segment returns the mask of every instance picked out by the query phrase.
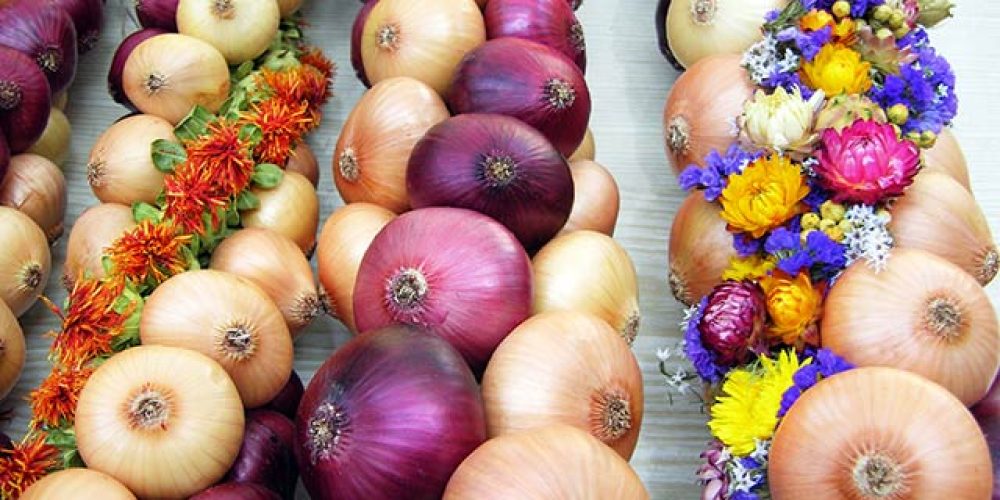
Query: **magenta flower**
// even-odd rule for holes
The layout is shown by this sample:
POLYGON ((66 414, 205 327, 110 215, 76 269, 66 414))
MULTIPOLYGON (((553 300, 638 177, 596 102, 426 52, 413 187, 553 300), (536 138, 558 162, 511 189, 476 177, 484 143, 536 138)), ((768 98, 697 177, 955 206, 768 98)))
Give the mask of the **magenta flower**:
POLYGON ((821 137, 822 144, 818 156, 819 163, 815 168, 820 185, 833 192, 833 199, 838 202, 854 202, 872 205, 886 198, 902 195, 906 187, 910 185, 920 166, 919 148, 914 142, 900 139, 892 125, 872 121, 858 120, 840 132, 832 129, 824 130, 821 137))
POLYGON ((732 366, 746 362, 754 345, 760 341, 765 324, 766 306, 764 295, 757 285, 747 282, 727 281, 717 286, 708 297, 708 301, 698 327, 703 345, 717 354, 716 363, 723 366, 732 366))
POLYGON ((697 476, 703 487, 701 500, 725 500, 727 496, 729 483, 726 466, 731 457, 719 440, 712 440, 700 456, 706 462, 697 470, 697 476))

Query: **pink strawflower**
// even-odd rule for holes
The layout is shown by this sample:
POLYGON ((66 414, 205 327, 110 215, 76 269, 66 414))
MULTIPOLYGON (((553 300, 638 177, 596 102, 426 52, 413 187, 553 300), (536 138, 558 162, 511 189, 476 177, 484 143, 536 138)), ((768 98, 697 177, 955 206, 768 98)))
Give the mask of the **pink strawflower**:
POLYGON ((820 184, 833 193, 832 198, 837 202, 854 202, 872 205, 886 198, 902 195, 906 187, 910 185, 920 166, 919 147, 911 141, 900 139, 892 125, 873 121, 859 120, 839 132, 833 129, 824 130, 821 137, 822 144, 818 154, 819 163, 815 168, 820 184))
POLYGON ((708 297, 708 302, 698 326, 703 344, 717 355, 717 364, 724 366, 734 366, 748 361, 753 347, 762 337, 765 322, 766 306, 764 295, 757 285, 749 282, 726 281, 716 286, 708 297))

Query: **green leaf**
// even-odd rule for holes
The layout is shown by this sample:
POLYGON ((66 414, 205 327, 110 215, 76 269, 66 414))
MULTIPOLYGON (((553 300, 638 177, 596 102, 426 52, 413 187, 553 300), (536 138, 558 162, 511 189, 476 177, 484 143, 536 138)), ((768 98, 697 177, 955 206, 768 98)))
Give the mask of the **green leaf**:
POLYGON ((236 197, 236 208, 241 211, 248 210, 253 210, 260 207, 260 201, 258 197, 250 191, 244 190, 236 197))
POLYGON ((175 142, 163 139, 157 139, 152 143, 151 148, 152 159, 155 167, 160 171, 166 173, 172 173, 177 165, 181 164, 187 160, 186 152, 183 146, 175 142))
POLYGON ((263 133, 260 127, 250 124, 241 126, 239 136, 241 140, 249 141, 252 146, 256 146, 263 139, 263 133))
POLYGON ((186 117, 179 122, 174 131, 175 136, 183 142, 191 141, 205 135, 209 124, 216 120, 216 116, 211 113, 200 105, 196 105, 186 117))
POLYGON ((77 444, 74 430, 72 426, 65 428, 48 428, 46 431, 46 442, 51 445, 63 450, 67 450, 76 449, 77 444))
POLYGON ((144 202, 137 202, 133 204, 132 209, 133 219, 138 223, 148 220, 157 223, 161 221, 164 214, 157 208, 144 202))
POLYGON ((238 82, 242 80, 248 76, 253 72, 254 68, 253 61, 246 61, 239 66, 235 71, 232 76, 233 82, 238 82))
POLYGON ((282 181, 284 174, 283 170, 278 165, 267 163, 263 163, 255 166, 254 173, 252 177, 253 182, 262 188, 269 189, 276 187, 282 181))
POLYGON ((103 255, 101 258, 101 262, 102 266, 105 276, 109 276, 113 274, 113 264, 109 256, 103 255))

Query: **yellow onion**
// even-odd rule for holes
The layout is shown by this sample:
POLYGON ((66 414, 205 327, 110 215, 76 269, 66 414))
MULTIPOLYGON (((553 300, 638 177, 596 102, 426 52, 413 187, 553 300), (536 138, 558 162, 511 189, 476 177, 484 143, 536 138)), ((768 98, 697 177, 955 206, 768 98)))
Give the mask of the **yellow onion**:
POLYGON ((362 258, 375 237, 396 215, 383 207, 367 203, 353 203, 336 209, 324 224, 320 234, 316 254, 319 279, 325 294, 329 300, 328 309, 336 317, 353 333, 358 333, 354 318, 353 303, 354 289, 362 258))
POLYGON ((562 231, 566 232, 581 229, 589 229, 613 236, 620 208, 620 200, 618 186, 611 172, 601 165, 591 160, 582 159, 572 162, 570 166, 574 187, 574 198, 572 210, 562 231))
POLYGON ((449 113, 442 99, 427 85, 413 78, 399 77, 380 81, 364 94, 348 117, 341 132, 333 157, 333 170, 336 187, 346 203, 363 202, 375 203, 400 214, 409 209, 406 181, 407 167, 411 152, 416 144, 431 127, 448 118, 449 113))
POLYGON ((51 473, 29 487, 21 497, 21 500, 40 500, 66 498, 72 498, 76 500, 132 500, 136 498, 126 487, 112 477, 96 470, 83 468, 72 468, 51 473))
POLYGON ((859 368, 834 375, 805 392, 791 408, 778 427, 769 455, 768 482, 774 500, 808 499, 815 500, 856 499, 990 499, 992 484, 990 449, 970 412, 949 393, 938 385, 905 371, 888 368, 859 368))
POLYGON ((42 135, 27 151, 47 158, 58 165, 65 165, 69 152, 71 137, 71 130, 70 123, 64 113, 54 106, 50 111, 47 125, 42 135))
POLYGON ((731 235, 726 228, 726 223, 719 215, 721 209, 717 204, 707 201, 701 192, 690 193, 680 207, 673 221, 669 241, 668 254, 669 268, 668 281, 674 298, 686 305, 691 305, 710 293, 715 286, 722 281, 722 275, 728 266, 731 258, 736 256, 731 235))
POLYGON ((68 104, 69 99, 68 88, 52 96, 52 107, 59 110, 64 112, 68 104))
POLYGON ((675 172, 679 173, 690 164, 702 164, 704 158, 714 149, 723 154, 738 138, 737 118, 742 114, 745 101, 751 97, 754 90, 738 55, 717 55, 705 59, 692 66, 677 79, 671 90, 665 106, 663 121, 665 145, 668 159, 675 172))
POLYGON ((30 153, 12 156, 8 171, 0 184, 0 204, 19 210, 29 216, 45 232, 49 243, 56 241, 63 233, 67 201, 66 181, 61 169, 45 157, 30 153))
POLYGON ((176 20, 179 33, 195 37, 209 43, 219 51, 230 65, 238 65, 258 57, 267 49, 277 33, 281 14, 278 3, 274 0, 181 0, 177 3, 176 20))
POLYGON ((287 18, 299 10, 304 0, 277 0, 278 7, 282 18, 287 18))
POLYGON ((112 125, 99 137, 91 150, 87 166, 87 179, 96 197, 106 203, 118 203, 129 205, 139 201, 154 204, 163 187, 164 174, 154 166, 151 154, 152 143, 159 139, 175 141, 172 125, 167 121, 156 116, 139 114, 122 120, 112 125))
POLYGON ((619 499, 638 500, 648 499, 649 495, 638 476, 625 460, 587 433, 566 425, 555 425, 548 427, 495 437, 483 444, 464 460, 452 476, 444 493, 444 500, 489 499, 493 500, 546 499, 587 500, 619 499))
POLYGON ((982 285, 989 284, 997 274, 1000 258, 986 217, 970 192, 951 176, 941 172, 924 172, 917 176, 903 197, 899 198, 891 208, 892 217, 889 228, 898 247, 924 250, 944 258, 968 272, 982 285))
POLYGON ((285 167, 287 171, 299 173, 305 177, 316 187, 319 181, 319 174, 318 163, 314 153, 307 143, 303 142, 296 146, 285 167))
POLYGON ((3 250, 0 254, 0 299, 8 306, 15 316, 19 317, 34 304, 44 289, 51 270, 51 254, 45 233, 26 215, 12 208, 0 206, 0 242, 3 242, 3 250))
POLYGON ((593 134, 589 127, 586 131, 583 141, 574 153, 567 159, 571 163, 580 160, 594 160, 596 156, 596 146, 593 134))
POLYGON ((278 306, 291 332, 296 335, 316 317, 322 309, 322 303, 318 294, 311 267, 298 246, 285 236, 266 229, 248 228, 239 231, 228 237, 214 250, 210 264, 211 268, 244 277, 260 287, 278 306))
POLYGON ((485 42, 485 27, 481 11, 473 0, 425 0, 418 2, 407 0, 380 0, 371 11, 362 31, 361 54, 365 72, 371 83, 398 76, 408 76, 424 82, 442 95, 448 90, 456 68, 466 53, 485 42))
POLYGON ((238 392, 233 382, 219 364, 196 351, 172 347, 144 345, 128 349, 109 358, 91 376, 79 396, 74 429, 81 458, 91 468, 112 476, 142 498, 176 498, 187 497, 213 484, 222 478, 238 454, 243 437, 244 415, 238 392))
POLYGON ((242 213, 242 222, 244 227, 269 229, 290 238, 309 256, 314 248, 319 215, 319 202, 316 191, 310 181, 300 174, 286 171, 280 184, 270 189, 256 187, 251 191, 260 199, 260 208, 242 213))
POLYGON ((761 29, 765 21, 765 16, 769 11, 782 8, 789 1, 785 0, 743 0, 737 1, 715 0, 671 0, 666 16, 666 33, 670 51, 679 63, 689 69, 700 60, 713 55, 722 54, 740 55, 754 43, 762 38, 761 29))
POLYGON ((68 240, 62 280, 67 290, 71 290, 76 280, 82 276, 100 279, 105 276, 102 258, 106 250, 123 234, 136 226, 130 207, 114 203, 104 203, 87 208, 77 219, 71 229, 68 240))
POLYGON ((967 405, 972 405, 985 396, 1000 367, 1000 335, 996 314, 986 294, 974 279, 953 264, 922 250, 894 249, 884 270, 876 272, 864 261, 856 262, 847 269, 830 292, 825 303, 821 329, 823 345, 858 366, 887 366, 912 371, 944 386, 967 405))
POLYGON ((207 43, 194 37, 178 34, 165 34, 149 38, 136 46, 126 61, 123 76, 123 86, 128 99, 142 112, 160 117, 174 124, 182 120, 195 105, 200 105, 214 114, 228 97, 230 85, 230 74, 226 60, 219 51, 207 43))
POLYGON ((25 360, 26 353, 23 332, 14 314, 4 302, 0 301, 0 402, 8 395, 16 384, 20 376, 25 360))
POLYGON ((606 322, 590 314, 572 311, 553 311, 533 316, 513 330, 494 352, 483 378, 482 387, 489 437, 559 424, 566 424, 586 431, 612 448, 626 460, 631 457, 638 439, 643 415, 643 387, 641 370, 630 348, 606 322))
POLYGON ((292 369, 292 339, 280 310, 262 289, 249 280, 233 274, 212 270, 197 270, 176 275, 158 287, 145 302, 140 327, 141 340, 144 345, 165 345, 195 350, 219 362, 236 384, 245 407, 252 408, 266 404, 278 394, 288 380, 292 369))
POLYGON ((635 267, 627 252, 615 240, 604 234, 588 230, 581 230, 562 234, 548 243, 535 255, 533 262, 534 286, 533 313, 561 310, 588 312, 607 322, 630 344, 635 340, 640 324, 640 315, 638 301, 638 287, 635 267))
POLYGON ((971 191, 971 187, 967 161, 953 132, 949 129, 943 129, 932 147, 925 150, 923 155, 924 165, 922 172, 946 172, 967 189, 971 191))

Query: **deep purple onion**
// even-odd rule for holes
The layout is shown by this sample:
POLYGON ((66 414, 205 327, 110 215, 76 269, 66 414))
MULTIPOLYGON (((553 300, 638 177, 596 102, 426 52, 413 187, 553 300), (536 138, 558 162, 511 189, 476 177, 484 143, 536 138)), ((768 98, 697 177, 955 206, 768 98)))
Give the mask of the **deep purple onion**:
POLYGON ((539 249, 560 231, 571 213, 574 199, 574 188, 572 175, 566 160, 541 133, 519 120, 504 115, 488 114, 466 114, 452 117, 431 128, 412 150, 407 171, 407 190, 412 208, 447 206, 471 209, 490 216, 505 225, 530 252, 539 249))
POLYGON ((763 293, 754 283, 727 281, 716 286, 709 296, 701 321, 698 326, 703 344, 718 355, 717 364, 725 366, 733 366, 748 361, 755 344, 762 338, 766 312, 766 305, 763 293))
POLYGON ((243 442, 238 456, 224 479, 231 482, 259 484, 287 499, 293 498, 298 475, 294 450, 295 444, 295 424, 287 417, 273 410, 260 409, 247 412, 243 442))
POLYGON ((48 4, 30 0, 20 0, 0 9, 0 44, 15 49, 30 57, 42 70, 48 80, 51 93, 56 94, 67 88, 75 76, 77 64, 77 34, 72 20, 64 10, 51 8, 48 4))
POLYGON ((156 28, 164 30, 168 32, 177 32, 176 13, 179 0, 135 0, 135 8, 137 16, 141 26, 145 28, 156 28))
POLYGON ((78 52, 82 54, 92 49, 97 43, 100 36, 103 20, 103 0, 49 0, 50 4, 55 5, 67 12, 74 24, 77 34, 78 52))
POLYGON ((286 416, 291 419, 294 419, 301 399, 304 391, 304 386, 298 374, 293 370, 289 379, 279 393, 264 407, 273 410, 286 416))
POLYGON ((11 156, 5 135, 0 132, 0 184, 5 176, 9 166, 11 156))
POLYGON ((276 493, 259 484, 227 482, 213 486, 189 498, 189 500, 281 500, 281 497, 276 493))
POLYGON ((371 84, 366 74, 363 62, 361 50, 364 25, 378 0, 362 0, 364 2, 357 15, 352 26, 350 60, 357 77, 365 86, 370 88, 371 84))
POLYGON ((994 483, 992 500, 1000 500, 1000 376, 994 380, 992 387, 984 399, 972 407, 972 411, 986 438, 991 453, 992 459, 994 483))
MULTIPOLYGON (((13 49, 0 46, 0 132, 5 136, 9 153, 16 154, 29 149, 43 133, 47 125, 51 106, 51 96, 48 83, 41 69, 27 56, 13 49)), ((0 14, 7 12, 0 10, 0 14)))
POLYGON ((403 214, 386 225, 370 245, 360 265, 354 291, 354 314, 358 330, 363 332, 394 324, 419 325, 442 337, 460 352, 476 373, 482 373, 494 350, 510 331, 530 315, 533 289, 530 261, 523 247, 512 233, 495 220, 474 211, 456 208, 423 208, 403 214))
POLYGON ((488 39, 511 37, 533 41, 552 48, 574 61, 584 73, 586 69, 586 45, 582 26, 573 11, 572 5, 564 0, 490 0, 484 10, 484 20, 488 39))
POLYGON ((115 101, 131 109, 135 110, 136 108, 128 98, 124 90, 122 81, 124 69, 127 61, 133 50, 144 41, 158 35, 168 33, 167 31, 157 28, 147 28, 134 32, 122 40, 115 52, 108 73, 107 81, 109 94, 115 101))
POLYGON ((437 336, 410 327, 394 326, 359 335, 342 347, 321 366, 307 387, 296 421, 296 450, 304 484, 313 499, 363 500, 440 498, 451 475, 457 467, 486 438, 485 417, 479 389, 474 377, 457 352, 437 336))
POLYGON ((654 17, 655 27, 657 35, 657 44, 661 53, 674 69, 681 72, 685 71, 685 69, 671 52, 667 36, 666 27, 666 18, 669 8, 671 0, 659 0, 655 12, 654 17))
POLYGON ((590 95, 583 74, 575 64, 556 50, 534 42, 515 38, 500 38, 489 41, 467 54, 459 66, 448 95, 449 106, 456 113, 493 113, 509 115, 522 120, 542 132, 564 156, 570 157, 585 137, 591 110, 590 95))

